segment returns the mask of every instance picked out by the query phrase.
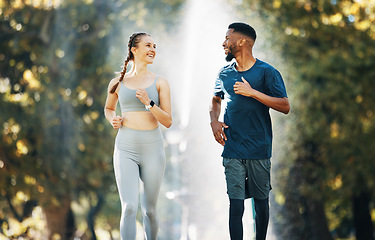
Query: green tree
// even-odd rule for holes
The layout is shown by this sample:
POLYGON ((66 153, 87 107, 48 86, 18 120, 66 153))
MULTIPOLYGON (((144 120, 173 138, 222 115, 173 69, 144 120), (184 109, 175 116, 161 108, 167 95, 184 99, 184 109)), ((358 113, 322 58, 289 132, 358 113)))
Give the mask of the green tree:
POLYGON ((282 239, 332 239, 332 237, 347 237, 354 226, 356 239, 374 239, 371 211, 373 211, 374 195, 374 174, 375 166, 373 159, 375 120, 374 114, 375 98, 373 93, 375 72, 375 9, 372 1, 326 0, 315 1, 305 0, 267 0, 265 1, 246 1, 247 6, 257 10, 270 28, 275 44, 281 49, 282 57, 295 76, 292 81, 294 100, 291 104, 295 122, 290 131, 295 141, 295 161, 286 166, 289 170, 283 172, 282 179, 288 179, 283 182, 284 205, 280 206, 281 212, 276 219, 277 231, 282 239))

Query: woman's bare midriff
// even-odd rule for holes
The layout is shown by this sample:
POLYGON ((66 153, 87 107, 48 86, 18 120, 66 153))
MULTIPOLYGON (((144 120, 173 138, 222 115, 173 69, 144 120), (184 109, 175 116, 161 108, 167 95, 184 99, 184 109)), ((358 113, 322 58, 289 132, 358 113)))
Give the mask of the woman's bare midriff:
POLYGON ((151 130, 156 128, 160 125, 159 124, 157 120, 152 114, 151 112, 145 111, 140 111, 136 112, 126 112, 122 113, 123 120, 122 121, 122 125, 128 128, 139 130, 151 130))

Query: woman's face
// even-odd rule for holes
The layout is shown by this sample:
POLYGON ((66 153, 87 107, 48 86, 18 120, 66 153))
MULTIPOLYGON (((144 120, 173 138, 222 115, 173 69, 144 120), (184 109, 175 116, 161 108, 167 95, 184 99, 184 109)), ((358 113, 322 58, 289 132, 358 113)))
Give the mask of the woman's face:
POLYGON ((147 35, 143 36, 142 36, 140 41, 138 44, 138 46, 133 48, 133 53, 136 61, 143 61, 147 63, 148 64, 152 64, 156 54, 156 45, 151 37, 147 35))

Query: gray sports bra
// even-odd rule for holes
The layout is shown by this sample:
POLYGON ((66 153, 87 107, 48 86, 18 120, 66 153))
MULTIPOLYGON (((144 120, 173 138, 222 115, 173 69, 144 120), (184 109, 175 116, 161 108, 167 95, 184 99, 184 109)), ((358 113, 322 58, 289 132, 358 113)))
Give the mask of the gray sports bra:
MULTIPOLYGON (((120 105, 121 110, 122 112, 141 111, 150 111, 144 107, 146 106, 136 97, 136 91, 138 91, 134 89, 130 89, 125 86, 123 82, 122 83, 118 93, 118 97, 120 105)), ((145 89, 147 92, 150 99, 154 101, 156 105, 159 105, 159 95, 157 90, 156 83, 158 76, 154 81, 151 86, 150 86, 145 89)))

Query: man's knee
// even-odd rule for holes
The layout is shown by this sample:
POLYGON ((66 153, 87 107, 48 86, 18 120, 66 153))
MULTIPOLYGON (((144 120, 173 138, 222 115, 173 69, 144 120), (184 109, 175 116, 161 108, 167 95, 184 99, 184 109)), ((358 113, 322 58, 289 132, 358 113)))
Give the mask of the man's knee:
POLYGON ((240 217, 242 218, 244 211, 244 200, 238 199, 230 199, 230 216, 235 217, 240 217))
POLYGON ((256 213, 260 212, 264 213, 268 213, 269 211, 269 199, 267 198, 265 199, 254 199, 254 206, 256 213))

